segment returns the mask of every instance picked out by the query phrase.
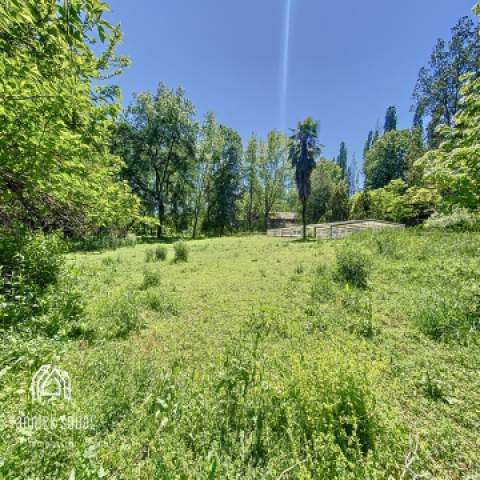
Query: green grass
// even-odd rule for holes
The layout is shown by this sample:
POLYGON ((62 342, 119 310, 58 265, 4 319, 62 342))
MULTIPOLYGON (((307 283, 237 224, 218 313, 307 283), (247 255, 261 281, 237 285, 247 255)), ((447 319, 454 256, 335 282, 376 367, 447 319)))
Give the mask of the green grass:
MULTIPOLYGON (((78 286, 86 303, 82 329, 89 334, 75 341, 12 338, 0 353, 0 399, 5 415, 93 415, 94 429, 86 431, 60 431, 20 432, 11 426, 3 427, 0 454, 0 477, 15 478, 74 478, 160 479, 276 479, 280 477, 292 479, 341 478, 421 478, 459 479, 480 474, 478 436, 480 401, 479 311, 480 234, 402 231, 357 235, 344 241, 304 242, 257 236, 188 241, 188 262, 145 262, 149 244, 120 249, 113 253, 71 255, 68 260, 78 271, 78 286), (72 401, 40 406, 30 401, 29 388, 32 373, 48 362, 69 371, 73 386, 72 401), (369 260, 368 282, 360 281, 360 289, 338 277, 337 252, 362 252, 369 260)), ((164 244, 168 258, 175 259, 173 244, 164 244)))

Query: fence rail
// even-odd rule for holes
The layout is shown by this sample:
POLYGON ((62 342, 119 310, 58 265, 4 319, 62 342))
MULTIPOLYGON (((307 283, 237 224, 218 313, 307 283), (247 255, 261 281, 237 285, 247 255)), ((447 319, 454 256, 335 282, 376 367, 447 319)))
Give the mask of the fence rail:
MULTIPOLYGON (((380 220, 370 219, 365 220, 357 220, 307 225, 307 237, 322 239, 340 239, 355 232, 370 230, 375 230, 391 228, 405 228, 405 225, 397 223, 380 220)), ((266 235, 277 237, 288 237, 297 238, 302 237, 302 226, 295 226, 268 230, 266 235)))

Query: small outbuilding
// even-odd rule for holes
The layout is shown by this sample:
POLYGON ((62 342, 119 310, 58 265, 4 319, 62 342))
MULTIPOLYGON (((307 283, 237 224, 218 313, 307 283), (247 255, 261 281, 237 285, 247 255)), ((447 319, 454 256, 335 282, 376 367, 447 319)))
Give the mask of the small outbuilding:
POLYGON ((284 228, 294 226, 296 225, 298 217, 297 213, 293 212, 272 212, 269 216, 269 228, 273 229, 276 228, 284 228))

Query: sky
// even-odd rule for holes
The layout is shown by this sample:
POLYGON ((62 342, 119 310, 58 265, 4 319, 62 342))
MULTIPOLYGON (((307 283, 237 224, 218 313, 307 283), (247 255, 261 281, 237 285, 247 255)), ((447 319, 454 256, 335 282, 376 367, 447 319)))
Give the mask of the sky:
POLYGON ((470 15, 474 0, 342 0, 290 0, 290 17, 288 63, 285 62, 288 0, 108 0, 111 10, 107 18, 110 22, 121 25, 124 40, 118 51, 131 57, 132 65, 114 81, 122 88, 124 106, 132 100, 132 94, 147 90, 154 92, 160 80, 171 88, 181 85, 196 107, 199 119, 208 111, 213 111, 219 122, 238 131, 245 142, 254 131, 261 138, 271 129, 292 128, 309 115, 320 121, 320 143, 324 144, 323 154, 330 159, 337 155, 341 141, 345 141, 350 155, 355 151, 359 164, 368 131, 378 123, 382 128, 386 109, 390 104, 397 107, 399 128, 409 128, 412 122, 411 96, 420 67, 426 64, 437 37, 448 38, 451 28, 462 15, 470 15))

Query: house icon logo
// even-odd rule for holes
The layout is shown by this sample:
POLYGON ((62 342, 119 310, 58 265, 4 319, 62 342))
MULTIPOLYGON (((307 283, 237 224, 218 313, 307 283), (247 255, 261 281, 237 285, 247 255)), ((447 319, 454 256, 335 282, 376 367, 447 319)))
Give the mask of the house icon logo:
POLYGON ((34 375, 32 379, 31 388, 32 399, 40 402, 49 398, 59 398, 67 400, 71 400, 71 384, 69 374, 66 372, 50 365, 43 365, 34 375))

